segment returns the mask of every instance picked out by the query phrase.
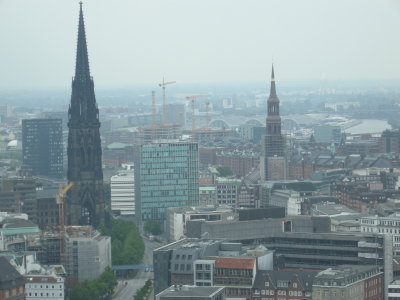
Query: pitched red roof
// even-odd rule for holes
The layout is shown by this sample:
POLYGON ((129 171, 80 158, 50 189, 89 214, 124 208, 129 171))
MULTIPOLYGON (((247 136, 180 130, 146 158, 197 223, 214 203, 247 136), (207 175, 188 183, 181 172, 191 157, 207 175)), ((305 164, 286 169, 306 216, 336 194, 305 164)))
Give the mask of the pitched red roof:
POLYGON ((254 258, 229 258, 221 257, 216 259, 215 264, 215 268, 238 269, 253 269, 256 259, 254 258))

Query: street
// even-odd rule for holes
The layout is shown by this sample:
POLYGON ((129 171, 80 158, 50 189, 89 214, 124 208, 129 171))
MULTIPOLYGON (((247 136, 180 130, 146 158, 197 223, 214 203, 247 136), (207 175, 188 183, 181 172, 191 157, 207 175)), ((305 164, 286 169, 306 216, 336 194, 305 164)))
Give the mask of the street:
MULTIPOLYGON (((135 278, 127 280, 119 280, 119 284, 116 290, 120 289, 112 299, 119 300, 132 300, 134 295, 135 295, 136 291, 143 287, 145 283, 148 279, 153 279, 153 272, 144 270, 139 270, 135 278), (128 282, 125 287, 124 282, 128 282)), ((152 255, 153 250, 163 245, 159 242, 151 241, 144 237, 143 239, 145 246, 145 251, 143 259, 141 265, 153 265, 153 253, 152 255)), ((149 299, 153 299, 151 295, 149 299)))

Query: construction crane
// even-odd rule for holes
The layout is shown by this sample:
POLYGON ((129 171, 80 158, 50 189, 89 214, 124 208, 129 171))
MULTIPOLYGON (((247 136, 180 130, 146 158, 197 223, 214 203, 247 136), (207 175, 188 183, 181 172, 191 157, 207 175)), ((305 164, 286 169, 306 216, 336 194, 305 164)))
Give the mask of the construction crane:
POLYGON ((59 193, 56 198, 57 202, 59 206, 59 224, 60 244, 60 261, 63 257, 65 244, 65 221, 64 202, 65 194, 70 190, 73 185, 73 183, 69 183, 64 189, 60 189, 59 193))
POLYGON ((155 96, 155 92, 153 89, 152 94, 152 124, 153 130, 156 125, 156 105, 155 96))
POLYGON ((208 130, 209 128, 209 108, 210 102, 208 101, 205 102, 206 110, 206 124, 205 129, 208 130))
POLYGON ((166 82, 164 76, 163 79, 161 83, 159 83, 159 85, 163 90, 163 124, 166 124, 167 120, 167 116, 166 101, 166 95, 165 86, 167 85, 176 83, 176 81, 172 81, 166 82))
POLYGON ((196 94, 198 95, 194 95, 186 96, 187 101, 188 100, 191 100, 192 108, 192 133, 196 128, 195 109, 196 105, 196 99, 199 98, 204 97, 208 97, 212 95, 210 94, 196 94))

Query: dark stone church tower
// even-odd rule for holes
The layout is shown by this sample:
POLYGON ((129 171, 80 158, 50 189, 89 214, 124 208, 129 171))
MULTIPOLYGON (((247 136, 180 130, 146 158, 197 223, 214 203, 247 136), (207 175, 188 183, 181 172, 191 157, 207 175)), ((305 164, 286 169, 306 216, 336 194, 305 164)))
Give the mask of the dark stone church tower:
POLYGON ((281 129, 281 119, 279 109, 280 102, 276 92, 275 77, 274 72, 274 68, 272 65, 270 95, 267 101, 267 109, 268 107, 266 122, 266 134, 263 138, 262 144, 261 167, 261 177, 262 181, 271 180, 279 180, 286 179, 286 164, 284 150, 284 141, 281 129))
POLYGON ((71 101, 68 112, 68 126, 69 130, 67 156, 68 154, 68 182, 73 183, 73 187, 69 191, 65 207, 66 219, 66 224, 71 225, 92 225, 96 226, 104 222, 105 210, 103 188, 102 155, 99 128, 100 128, 99 113, 95 98, 93 78, 90 75, 88 55, 82 5, 80 2, 80 9, 76 58, 76 67, 75 76, 72 82, 72 92, 71 101))

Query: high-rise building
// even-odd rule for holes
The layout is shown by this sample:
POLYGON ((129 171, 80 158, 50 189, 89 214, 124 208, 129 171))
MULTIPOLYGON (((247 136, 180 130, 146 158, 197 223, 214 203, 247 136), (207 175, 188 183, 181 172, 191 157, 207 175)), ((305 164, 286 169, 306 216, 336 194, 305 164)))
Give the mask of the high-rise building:
POLYGON ((137 146, 135 153, 135 183, 136 215, 143 221, 150 220, 165 221, 165 211, 167 207, 192 206, 197 206, 199 202, 199 185, 198 162, 198 145, 195 143, 166 141, 137 146))
POLYGON ((72 94, 68 114, 68 126, 69 130, 67 155, 68 153, 68 182, 74 184, 68 194, 66 205, 66 223, 72 225, 77 225, 90 224, 96 226, 104 221, 105 211, 103 188, 102 155, 100 136, 99 130, 100 126, 99 115, 99 111, 96 103, 93 79, 90 74, 89 64, 84 21, 81 2, 80 7, 75 76, 72 82, 72 94))
POLYGON ((122 215, 135 215, 135 201, 134 178, 134 174, 133 170, 124 170, 118 174, 111 177, 111 207, 112 211, 116 211, 122 215))
POLYGON ((281 118, 279 112, 279 99, 276 93, 274 70, 272 65, 271 84, 270 95, 267 102, 268 109, 266 121, 266 134, 263 138, 262 143, 261 168, 261 177, 262 181, 269 180, 283 180, 286 175, 286 162, 284 158, 284 141, 281 130, 281 118), (270 167, 272 163, 274 167, 270 167))
POLYGON ((31 221, 37 224, 38 220, 37 210, 36 189, 37 182, 32 178, 22 178, 17 177, 13 178, 5 178, 0 181, 0 211, 4 212, 13 213, 26 213, 31 221))
POLYGON ((22 142, 23 164, 29 166, 32 170, 32 174, 58 178, 63 177, 63 146, 62 123, 62 119, 26 119, 22 121, 22 142))

